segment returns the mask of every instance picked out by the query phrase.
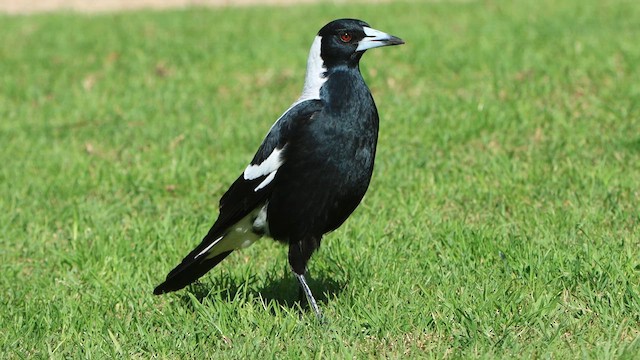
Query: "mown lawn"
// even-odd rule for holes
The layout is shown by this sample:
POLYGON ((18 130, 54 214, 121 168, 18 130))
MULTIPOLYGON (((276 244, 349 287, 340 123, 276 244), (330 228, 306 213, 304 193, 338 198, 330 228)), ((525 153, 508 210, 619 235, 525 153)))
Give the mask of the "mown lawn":
POLYGON ((463 1, 365 5, 315 5, 183 10, 92 15, 62 13, 0 18, 0 358, 413 358, 636 358, 640 352, 640 3, 636 1, 525 1, 463 1), (288 271, 285 248, 266 240, 232 256, 196 285, 178 293, 157 297, 150 292, 201 238, 217 215, 217 199, 244 168, 272 123, 301 92, 308 48, 318 28, 337 17, 356 17, 406 40, 405 46, 372 50, 362 60, 362 71, 375 96, 382 121, 375 177, 363 204, 342 228, 328 236, 310 264, 311 285, 329 322, 322 324, 297 304, 297 283, 288 271))

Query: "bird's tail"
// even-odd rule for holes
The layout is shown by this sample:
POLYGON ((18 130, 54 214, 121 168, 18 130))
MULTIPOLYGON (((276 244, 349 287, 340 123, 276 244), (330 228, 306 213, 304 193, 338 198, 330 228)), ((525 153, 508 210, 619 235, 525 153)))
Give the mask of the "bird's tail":
POLYGON ((165 281, 154 289, 154 294, 157 295, 182 289, 186 286, 197 280, 223 260, 234 250, 246 247, 250 245, 261 237, 261 235, 253 232, 252 227, 254 215, 249 214, 233 225, 229 231, 229 227, 221 227, 218 222, 215 223, 199 245, 184 258, 181 263, 168 274, 165 281))
POLYGON ((190 254, 175 268, 168 274, 165 281, 154 289, 154 294, 157 295, 179 290, 194 282, 227 257, 233 250, 228 250, 230 251, 223 252, 211 258, 205 258, 200 261, 190 254))

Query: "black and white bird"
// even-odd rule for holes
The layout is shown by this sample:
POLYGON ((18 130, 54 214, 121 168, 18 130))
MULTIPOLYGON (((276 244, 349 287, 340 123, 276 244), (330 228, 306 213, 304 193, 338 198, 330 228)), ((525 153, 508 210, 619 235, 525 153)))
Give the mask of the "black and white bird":
POLYGON ((247 247, 263 236, 267 236, 289 245, 288 256, 289 263, 309 303, 320 319, 320 311, 304 277, 309 259, 319 246, 323 235, 339 227, 359 205, 369 185, 373 170, 379 126, 378 112, 371 94, 359 70, 359 61, 366 50, 378 47, 403 44, 401 39, 372 28, 365 22, 353 19, 340 19, 328 23, 319 31, 312 44, 308 58, 306 76, 302 94, 272 126, 251 162, 220 200, 218 218, 200 244, 183 259, 181 263, 168 274, 165 281, 154 289, 154 294, 161 294, 181 289, 200 278, 234 251, 247 247))

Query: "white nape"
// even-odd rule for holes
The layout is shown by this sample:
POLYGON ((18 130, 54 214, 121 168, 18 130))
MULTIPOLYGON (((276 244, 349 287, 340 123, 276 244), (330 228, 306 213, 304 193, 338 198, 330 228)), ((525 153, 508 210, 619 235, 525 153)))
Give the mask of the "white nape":
POLYGON ((280 120, 285 115, 293 108, 297 105, 308 100, 320 100, 320 90, 322 86, 327 80, 324 74, 327 70, 321 57, 321 48, 322 36, 316 36, 311 46, 308 57, 305 81, 301 95, 274 123, 271 127, 270 131, 280 120))
POLYGON ((292 107, 301 102, 307 100, 320 99, 320 90, 322 86, 326 81, 325 73, 327 69, 321 56, 321 50, 322 36, 316 36, 311 46, 307 61, 307 66, 304 86, 300 97, 292 106, 292 107))

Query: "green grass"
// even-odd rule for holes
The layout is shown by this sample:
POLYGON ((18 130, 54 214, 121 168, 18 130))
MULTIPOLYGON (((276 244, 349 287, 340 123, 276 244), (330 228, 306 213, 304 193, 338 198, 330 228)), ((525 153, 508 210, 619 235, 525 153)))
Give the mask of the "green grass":
POLYGON ((640 4, 636 1, 447 1, 405 4, 236 8, 92 15, 52 14, 0 18, 0 287, 0 357, 5 358, 272 358, 635 358, 640 351, 640 76, 640 4), (289 273, 285 249, 268 239, 232 256, 195 286, 171 295, 155 297, 150 292, 198 241, 217 215, 217 199, 242 170, 275 119, 300 93, 308 49, 316 31, 330 19, 355 16, 406 40, 405 46, 372 50, 363 58, 362 71, 376 98, 382 121, 375 176, 364 202, 342 228, 327 236, 310 265, 312 287, 329 322, 318 325, 312 313, 298 309, 296 282, 289 273))

